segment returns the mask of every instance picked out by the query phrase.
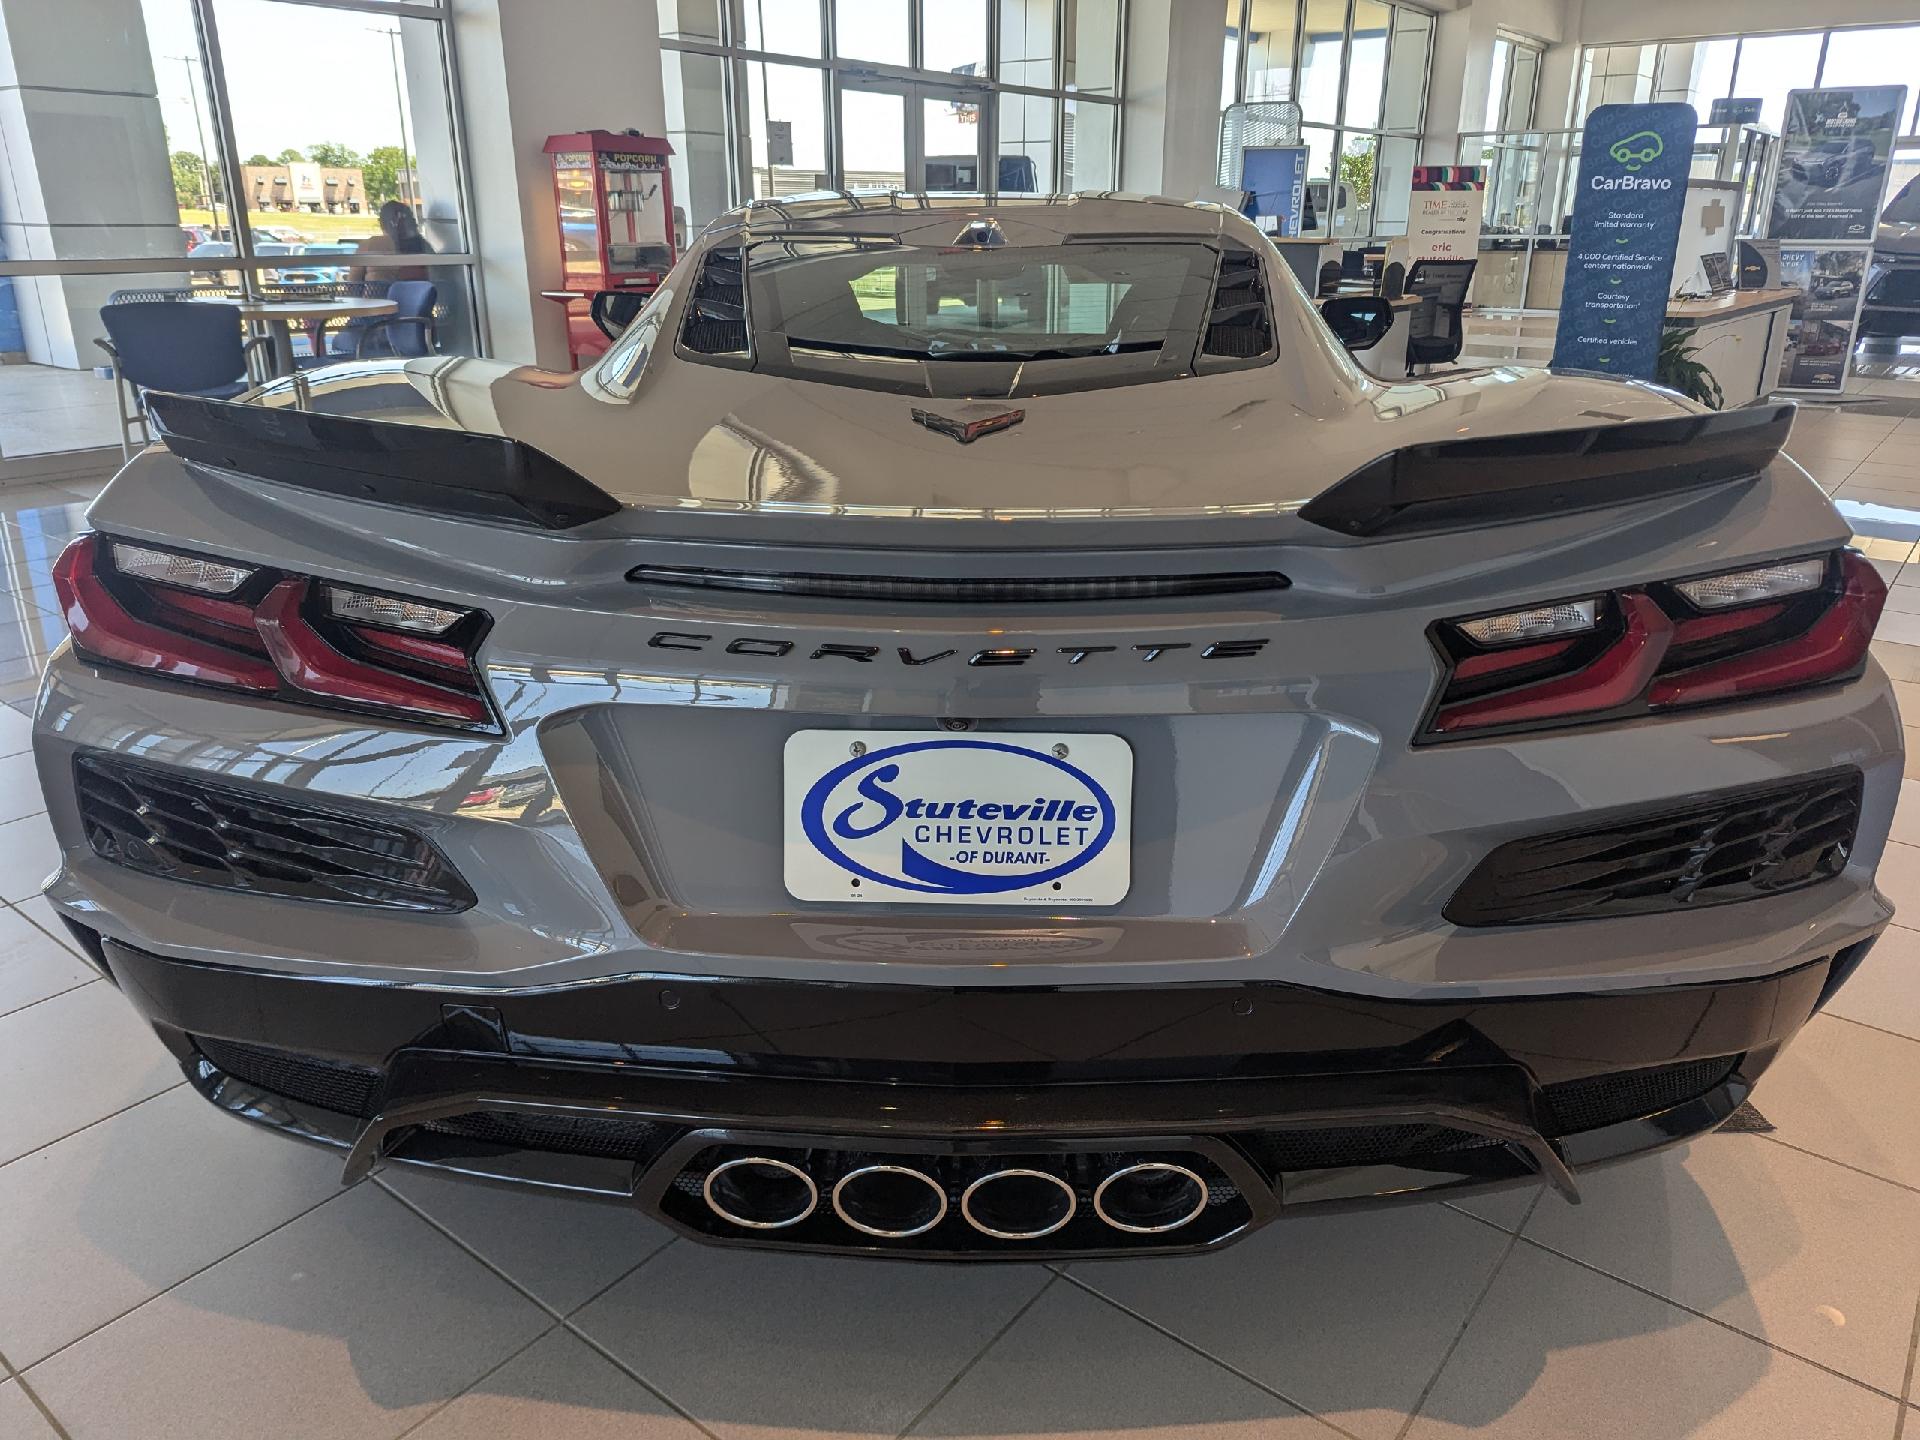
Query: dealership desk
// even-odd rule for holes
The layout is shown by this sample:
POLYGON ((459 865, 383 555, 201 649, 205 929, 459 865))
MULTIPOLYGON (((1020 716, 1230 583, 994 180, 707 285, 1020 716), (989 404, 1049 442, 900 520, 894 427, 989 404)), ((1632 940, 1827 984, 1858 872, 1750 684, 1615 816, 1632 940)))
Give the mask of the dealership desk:
POLYGON ((1670 301, 1665 315, 1669 324, 1692 331, 1695 356, 1714 376, 1723 391, 1725 407, 1730 408, 1750 402, 1776 388, 1784 355, 1791 305, 1801 292, 1794 287, 1737 291, 1710 299, 1670 301))

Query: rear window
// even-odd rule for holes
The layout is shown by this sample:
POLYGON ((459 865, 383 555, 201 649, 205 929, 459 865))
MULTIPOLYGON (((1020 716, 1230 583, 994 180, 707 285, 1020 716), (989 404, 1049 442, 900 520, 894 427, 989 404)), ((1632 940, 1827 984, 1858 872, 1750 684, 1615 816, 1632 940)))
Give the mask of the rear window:
POLYGON ((746 270, 757 367, 934 393, 985 386, 993 393, 1025 393, 1155 378, 1190 369, 1209 317, 1219 257, 1211 247, 1185 243, 1091 242, 1049 247, 916 248, 884 242, 785 243, 752 246, 746 270), (1003 383, 982 373, 964 381, 945 370, 960 365, 1023 367, 1003 383), (861 361, 877 362, 864 374, 861 361))

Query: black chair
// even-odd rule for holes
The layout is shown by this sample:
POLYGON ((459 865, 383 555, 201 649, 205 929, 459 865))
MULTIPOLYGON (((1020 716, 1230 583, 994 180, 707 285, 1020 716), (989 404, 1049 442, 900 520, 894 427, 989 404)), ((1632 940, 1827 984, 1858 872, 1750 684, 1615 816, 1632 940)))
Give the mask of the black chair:
POLYGON ((245 338, 239 308, 233 305, 170 299, 105 305, 99 312, 108 337, 94 341, 110 356, 120 421, 123 458, 132 459, 132 427, 140 426, 143 446, 152 440, 145 417, 144 393, 152 389, 220 399, 234 398, 252 386, 247 367, 251 349, 271 344, 265 336, 245 338))
POLYGON ((1318 273, 1317 298, 1328 298, 1337 294, 1343 279, 1343 271, 1340 262, 1329 260, 1322 264, 1318 273))
POLYGON ((1406 278, 1406 267, 1397 260, 1386 265, 1382 273, 1379 291, 1381 297, 1390 301, 1399 299, 1405 294, 1406 278))
POLYGON ((1423 304, 1410 315, 1407 342, 1409 375, 1415 365, 1448 364, 1458 358, 1464 345, 1463 314, 1477 261, 1416 261, 1407 278, 1407 293, 1420 299, 1423 304))

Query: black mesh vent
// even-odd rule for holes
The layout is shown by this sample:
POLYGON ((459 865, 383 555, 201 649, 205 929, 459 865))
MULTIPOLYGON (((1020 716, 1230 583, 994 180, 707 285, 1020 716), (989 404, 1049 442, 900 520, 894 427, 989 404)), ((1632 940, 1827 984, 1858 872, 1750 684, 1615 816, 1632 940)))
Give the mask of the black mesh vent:
POLYGON ((377 1070, 328 1059, 211 1038, 195 1038, 193 1044, 204 1058, 226 1074, 275 1095, 334 1112, 370 1119, 383 1075, 377 1070))
POLYGON ((1656 1113, 1707 1093, 1726 1081, 1737 1067, 1738 1057, 1718 1057, 1566 1081, 1542 1087, 1555 1122, 1549 1133, 1556 1136, 1575 1134, 1656 1113))
POLYGON ((1223 255, 1202 349, 1205 355, 1233 358, 1253 358, 1264 354, 1273 346, 1272 329, 1260 258, 1250 253, 1232 252, 1223 255))
MULTIPOLYGON (((1402 1123, 1259 1132, 1242 1138, 1249 1152, 1271 1173, 1380 1164, 1442 1163, 1446 1157, 1503 1143, 1475 1133, 1433 1124, 1402 1123)), ((1550 1114, 1543 1129, 1549 1137, 1566 1136, 1650 1115, 1702 1096, 1726 1081, 1738 1065, 1738 1057, 1717 1057, 1548 1084, 1541 1088, 1550 1114)))
POLYGON ((522 1149, 637 1160, 648 1158, 673 1132, 651 1121, 627 1117, 585 1116, 574 1117, 501 1111, 476 1111, 425 1124, 422 1129, 522 1149))
POLYGON ((748 351, 743 252, 739 249, 717 249, 709 252, 701 267, 683 324, 681 343, 686 350, 702 354, 744 354, 748 351))
POLYGON ((1604 822, 1500 845, 1480 863, 1446 905, 1445 918, 1462 927, 1513 924, 1677 911, 1795 890, 1839 874, 1851 850, 1859 818, 1863 780, 1856 769, 1841 769, 1785 783, 1718 792, 1680 804, 1615 812, 1604 822))
POLYGON ((456 912, 473 906, 475 895, 430 842, 408 829, 266 797, 263 792, 202 780, 188 772, 159 769, 83 754, 74 765, 80 812, 91 847, 102 858, 138 871, 195 884, 300 899, 429 912, 456 912))

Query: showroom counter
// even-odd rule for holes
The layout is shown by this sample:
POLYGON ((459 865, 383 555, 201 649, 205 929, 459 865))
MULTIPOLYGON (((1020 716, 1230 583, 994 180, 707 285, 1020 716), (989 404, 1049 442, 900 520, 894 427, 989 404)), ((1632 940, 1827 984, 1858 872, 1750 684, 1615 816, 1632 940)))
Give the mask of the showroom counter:
POLYGON ((1791 306, 1801 293, 1796 287, 1737 291, 1708 299, 1670 301, 1666 314, 1668 324, 1693 331, 1694 357, 1710 371, 1720 386, 1727 409, 1747 403, 1776 388, 1784 356, 1791 306))

